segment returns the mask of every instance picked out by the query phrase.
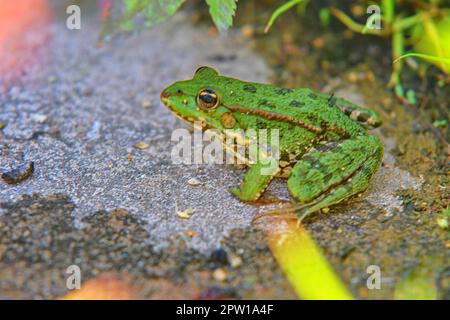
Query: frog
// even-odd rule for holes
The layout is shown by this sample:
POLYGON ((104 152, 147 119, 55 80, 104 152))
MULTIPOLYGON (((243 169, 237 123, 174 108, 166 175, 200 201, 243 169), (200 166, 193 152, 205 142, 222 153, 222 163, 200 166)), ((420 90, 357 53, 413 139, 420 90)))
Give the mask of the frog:
POLYGON ((251 163, 240 185, 228 189, 234 196, 244 202, 255 203, 262 196, 273 179, 277 177, 287 179, 287 188, 297 207, 296 211, 300 220, 313 213, 320 211, 327 212, 329 208, 345 200, 362 195, 367 190, 370 181, 382 162, 384 149, 380 138, 367 132, 382 125, 382 119, 377 112, 331 94, 317 92, 307 88, 283 88, 267 84, 241 80, 220 75, 216 69, 204 65, 196 70, 192 79, 178 81, 165 88, 160 95, 162 103, 177 117, 193 127, 195 123, 200 123, 203 130, 212 128, 223 134, 229 129, 256 130, 265 129, 269 130, 278 129, 279 149, 279 160, 275 169, 268 173, 261 171, 268 163, 262 160, 251 163))

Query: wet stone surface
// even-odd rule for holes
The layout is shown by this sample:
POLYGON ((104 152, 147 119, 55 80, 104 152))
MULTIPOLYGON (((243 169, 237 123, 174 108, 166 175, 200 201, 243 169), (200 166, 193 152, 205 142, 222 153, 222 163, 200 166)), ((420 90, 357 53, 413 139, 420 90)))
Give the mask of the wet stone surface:
POLYGON ((52 60, 42 73, 24 86, 4 88, 0 121, 6 125, 2 132, 0 166, 3 173, 27 161, 35 161, 35 171, 31 179, 12 186, 2 183, 0 189, 0 201, 13 201, 23 194, 39 193, 43 195, 64 194, 75 204, 74 217, 78 227, 82 228, 81 218, 99 210, 125 209, 148 224, 149 240, 155 246, 164 247, 170 237, 177 236, 190 228, 199 234, 188 241, 190 247, 206 251, 218 246, 223 236, 234 228, 248 228, 256 208, 236 201, 226 190, 239 182, 242 172, 230 166, 174 165, 169 154, 175 144, 170 138, 174 129, 186 127, 163 107, 159 100, 159 93, 167 85, 177 80, 190 78, 200 65, 212 65, 224 73, 259 81, 265 81, 269 72, 263 61, 248 49, 242 39, 234 35, 204 38, 207 29, 195 29, 185 22, 186 17, 181 15, 157 29, 96 49, 94 45, 97 35, 95 27, 74 35, 63 28, 54 28, 53 55, 52 60), (181 220, 176 213, 176 205, 179 210, 193 209, 194 213, 189 220, 181 220), (202 184, 198 186, 190 186, 187 181, 192 178, 198 179, 202 184), (233 62, 216 58, 233 54, 233 62), (140 142, 146 143, 145 148, 133 147, 140 142))
MULTIPOLYGON (((2 83, 0 90, 0 122, 5 126, 0 132, 0 173, 11 173, 33 160, 35 170, 25 180, 11 184, 0 180, 0 297, 5 298, 54 298, 66 293, 66 268, 74 264, 80 267, 85 280, 108 271, 131 274, 142 285, 142 279, 168 278, 169 286, 181 279, 188 283, 204 283, 201 292, 187 287, 185 298, 193 298, 223 295, 239 297, 257 290, 264 297, 264 284, 278 283, 275 296, 272 289, 266 296, 294 297, 261 236, 251 225, 252 218, 260 209, 237 201, 226 190, 240 181, 243 172, 231 166, 177 165, 172 163, 170 155, 173 144, 170 139, 173 129, 188 127, 173 116, 159 101, 159 91, 174 81, 191 77, 199 66, 210 65, 227 74, 256 81, 266 81, 270 72, 263 60, 249 49, 245 39, 236 33, 204 39, 208 28, 191 26, 188 15, 181 13, 167 23, 147 32, 109 43, 102 48, 94 48, 99 30, 94 24, 74 33, 60 26, 58 21, 43 31, 51 35, 47 59, 28 73, 23 83, 2 83), (218 248, 242 257, 243 268, 228 270, 227 284, 215 281, 209 274, 217 266, 209 257, 218 248), (180 210, 194 209, 190 219, 182 219, 176 213, 176 207, 180 210), (202 184, 194 186, 187 182, 194 177, 202 184)), ((152 297, 152 290, 141 289, 142 297, 152 297)), ((231 267, 222 261, 219 267, 231 267)))

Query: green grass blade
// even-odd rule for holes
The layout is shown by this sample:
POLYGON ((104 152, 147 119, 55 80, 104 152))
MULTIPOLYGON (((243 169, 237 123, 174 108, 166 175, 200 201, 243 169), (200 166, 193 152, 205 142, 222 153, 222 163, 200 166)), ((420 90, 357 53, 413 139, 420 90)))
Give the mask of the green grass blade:
POLYGON ((417 57, 423 59, 428 60, 445 63, 450 63, 450 59, 434 56, 424 54, 416 53, 407 53, 400 56, 393 61, 394 64, 398 62, 400 60, 409 57, 417 57))
POLYGON ((274 11, 269 20, 264 30, 264 33, 267 33, 279 16, 287 11, 291 8, 303 1, 304 0, 291 0, 286 3, 282 5, 274 11))

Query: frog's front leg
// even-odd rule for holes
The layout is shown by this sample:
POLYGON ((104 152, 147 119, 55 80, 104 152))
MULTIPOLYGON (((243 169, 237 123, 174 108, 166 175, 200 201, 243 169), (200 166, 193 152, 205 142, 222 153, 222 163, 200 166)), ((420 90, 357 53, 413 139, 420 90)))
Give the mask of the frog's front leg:
POLYGON ((310 151, 295 165, 288 180, 288 188, 293 197, 302 204, 301 208, 296 212, 299 214, 300 220, 309 214, 339 202, 353 195, 355 195, 367 189, 369 180, 380 164, 383 156, 383 147, 380 139, 374 136, 360 136, 355 138, 337 142, 329 142, 310 151))
POLYGON ((270 163, 264 162, 258 162, 249 168, 245 176, 243 181, 239 187, 234 187, 230 189, 230 192, 241 200, 249 202, 252 201, 256 201, 260 197, 274 177, 279 171, 278 161, 274 160, 276 162, 270 161, 270 163))

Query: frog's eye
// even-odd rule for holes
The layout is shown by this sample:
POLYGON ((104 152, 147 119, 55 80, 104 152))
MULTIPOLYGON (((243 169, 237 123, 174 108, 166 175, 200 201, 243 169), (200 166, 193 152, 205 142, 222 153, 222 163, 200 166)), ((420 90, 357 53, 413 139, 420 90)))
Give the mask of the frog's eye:
POLYGON ((206 111, 210 111, 217 107, 219 103, 219 99, 217 94, 216 94, 214 90, 206 88, 207 89, 204 89, 200 90, 197 96, 197 105, 202 109, 206 111))
POLYGON ((207 66, 201 66, 203 67, 199 67, 195 72, 194 76, 197 77, 206 77, 211 76, 209 77, 217 76, 218 74, 217 70, 207 66))

